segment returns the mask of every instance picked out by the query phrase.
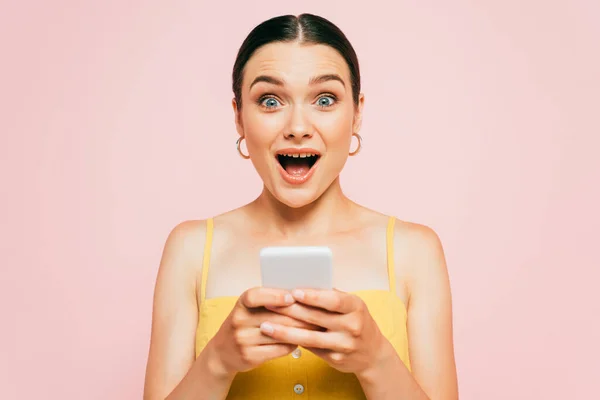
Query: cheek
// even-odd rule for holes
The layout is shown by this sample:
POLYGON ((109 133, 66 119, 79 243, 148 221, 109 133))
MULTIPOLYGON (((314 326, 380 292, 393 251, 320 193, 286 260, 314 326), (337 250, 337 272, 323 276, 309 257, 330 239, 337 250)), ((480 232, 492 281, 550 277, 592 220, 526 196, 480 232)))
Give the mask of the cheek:
POLYGON ((252 112, 247 112, 249 113, 243 117, 244 133, 246 137, 248 149, 255 154, 261 151, 269 149, 271 144, 281 131, 285 120, 279 114, 263 114, 252 112))
POLYGON ((353 124, 352 123, 352 114, 348 112, 341 112, 339 113, 331 113, 332 115, 322 118, 319 124, 319 131, 322 132, 324 141, 328 150, 332 150, 341 151, 350 145, 353 124))

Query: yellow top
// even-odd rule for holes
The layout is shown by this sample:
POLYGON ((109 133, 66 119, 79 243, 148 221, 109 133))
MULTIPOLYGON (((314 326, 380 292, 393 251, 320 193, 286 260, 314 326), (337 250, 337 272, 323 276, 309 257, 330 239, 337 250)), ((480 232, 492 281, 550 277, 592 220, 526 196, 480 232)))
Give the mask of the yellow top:
MULTIPOLYGON (((236 374, 226 400, 251 400, 296 399, 326 400, 366 399, 362 389, 355 375, 338 371, 330 366, 323 360, 306 350, 300 348, 288 356, 266 362, 256 369, 236 374)), ((407 330, 407 310, 403 302, 397 295, 394 268, 393 237, 395 218, 390 216, 386 235, 389 290, 363 290, 354 293, 364 301, 382 333, 390 342, 406 366, 410 371, 407 330)), ((233 308, 239 298, 234 296, 228 297, 205 298, 206 286, 210 261, 210 254, 213 232, 213 220, 208 218, 201 281, 201 300, 199 314, 199 322, 196 333, 196 358, 216 333, 233 308)))

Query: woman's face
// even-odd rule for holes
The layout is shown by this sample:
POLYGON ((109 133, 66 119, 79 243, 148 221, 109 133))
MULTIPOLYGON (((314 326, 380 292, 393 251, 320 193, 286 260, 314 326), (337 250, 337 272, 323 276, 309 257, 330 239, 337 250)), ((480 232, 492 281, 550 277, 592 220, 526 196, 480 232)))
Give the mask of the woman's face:
POLYGON ((358 132, 360 127, 363 99, 361 94, 357 108, 353 102, 349 68, 341 55, 329 46, 293 43, 273 43, 262 47, 250 58, 245 67, 242 85, 241 111, 233 100, 238 133, 245 138, 247 150, 256 169, 270 193, 283 204, 296 208, 310 204, 321 196, 339 175, 348 157, 353 132, 358 132))

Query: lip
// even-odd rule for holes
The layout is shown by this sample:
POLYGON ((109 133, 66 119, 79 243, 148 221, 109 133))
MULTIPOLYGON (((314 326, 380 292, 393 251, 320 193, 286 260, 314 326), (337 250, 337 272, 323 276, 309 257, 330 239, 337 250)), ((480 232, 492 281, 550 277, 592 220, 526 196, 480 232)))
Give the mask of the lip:
POLYGON ((284 148, 286 149, 281 149, 275 152, 276 155, 295 154, 316 154, 317 156, 321 156, 321 153, 317 150, 310 148, 284 148))
POLYGON ((315 149, 309 148, 285 148, 287 149, 282 149, 276 152, 275 157, 275 161, 280 174, 283 180, 287 183, 291 185, 300 185, 306 183, 314 174, 316 169, 317 169, 321 159, 321 153, 315 149), (284 155, 286 154, 314 154, 318 156, 317 160, 310 169, 306 175, 298 177, 288 174, 282 166, 277 159, 277 155, 284 155))

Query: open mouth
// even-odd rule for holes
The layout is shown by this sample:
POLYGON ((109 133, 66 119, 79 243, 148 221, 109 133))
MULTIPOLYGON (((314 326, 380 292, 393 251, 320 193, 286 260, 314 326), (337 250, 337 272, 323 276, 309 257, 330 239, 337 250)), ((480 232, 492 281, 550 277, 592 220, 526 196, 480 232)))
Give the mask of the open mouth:
POLYGON ((308 179, 312 174, 313 168, 320 158, 320 154, 315 152, 287 153, 276 154, 276 157, 281 167, 282 173, 285 179, 291 183, 302 183, 308 179))

